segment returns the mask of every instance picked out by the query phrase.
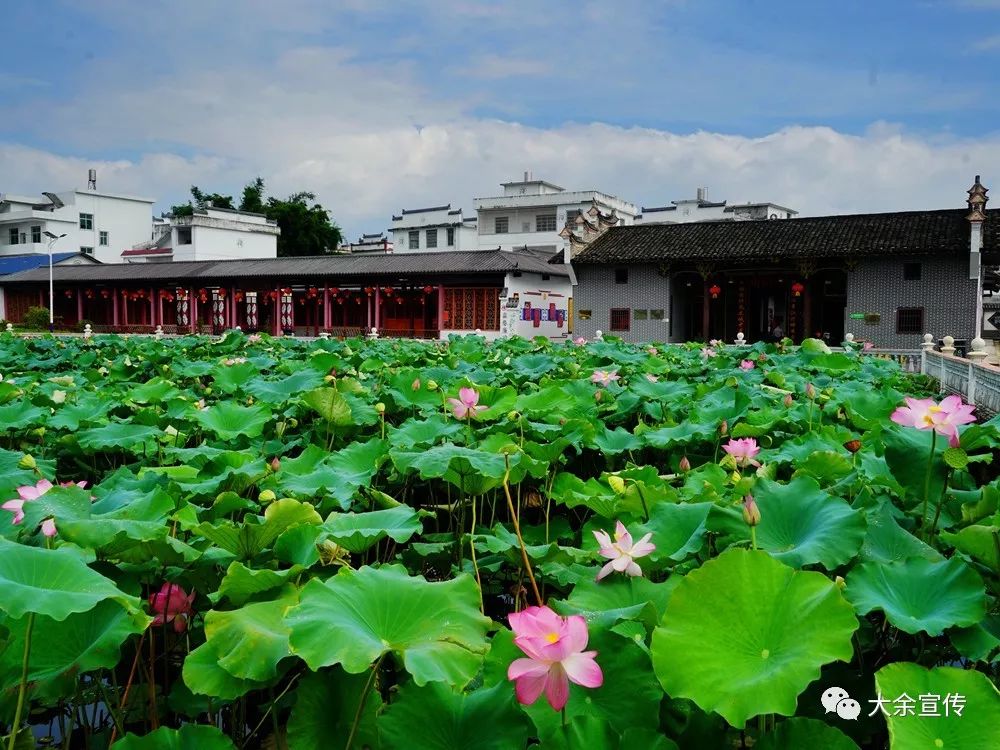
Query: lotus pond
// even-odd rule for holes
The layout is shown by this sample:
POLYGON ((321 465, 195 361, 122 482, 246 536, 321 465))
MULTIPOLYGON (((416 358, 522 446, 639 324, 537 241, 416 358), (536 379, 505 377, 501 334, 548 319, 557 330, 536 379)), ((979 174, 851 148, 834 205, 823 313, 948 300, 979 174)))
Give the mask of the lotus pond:
POLYGON ((1000 747, 1000 507, 996 462, 1000 422, 988 420, 888 361, 807 341, 802 347, 634 346, 611 339, 579 344, 467 337, 432 343, 399 340, 299 341, 229 334, 222 339, 0 338, 0 719, 8 749, 40 745, 125 750, 267 748, 429 748, 443 750, 686 748, 976 750, 1000 747))

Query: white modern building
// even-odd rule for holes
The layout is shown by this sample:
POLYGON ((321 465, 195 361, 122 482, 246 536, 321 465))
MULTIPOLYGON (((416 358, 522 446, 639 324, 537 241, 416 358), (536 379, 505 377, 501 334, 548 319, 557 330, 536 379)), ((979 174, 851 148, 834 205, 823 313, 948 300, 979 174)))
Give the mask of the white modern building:
POLYGON ((96 173, 91 171, 90 188, 69 190, 57 193, 47 192, 37 196, 29 196, 0 193, 0 256, 48 253, 51 240, 53 253, 85 253, 104 263, 120 262, 122 249, 148 238, 154 199, 105 192, 96 190, 96 173))
POLYGON ((398 253, 429 251, 473 250, 479 248, 475 217, 464 217, 461 208, 452 209, 450 204, 416 209, 403 209, 399 215, 393 215, 391 228, 393 252, 398 253))
POLYGON ((338 251, 343 253, 364 254, 370 254, 374 253, 387 254, 392 253, 394 249, 394 241, 388 237, 384 231, 379 233, 366 233, 361 235, 357 242, 353 243, 344 243, 339 246, 338 251))
POLYGON ((152 237, 121 252, 115 262, 128 262, 211 261, 277 257, 277 238, 280 233, 277 223, 261 214, 212 207, 194 210, 191 216, 166 216, 152 220, 152 237))
POLYGON ((503 194, 499 196, 475 198, 474 204, 477 211, 479 243, 480 248, 523 248, 555 252, 564 249, 568 243, 563 231, 567 224, 573 225, 577 219, 596 206, 601 214, 617 218, 617 225, 632 225, 639 211, 634 204, 614 196, 595 190, 570 191, 547 181, 533 179, 530 172, 525 172, 523 181, 502 183, 503 194))
POLYGON ((709 221, 739 221, 777 219, 788 219, 798 214, 795 210, 770 202, 758 203, 731 204, 726 201, 708 201, 708 188, 702 187, 697 189, 695 198, 672 201, 667 205, 656 207, 642 207, 641 212, 635 219, 635 224, 661 224, 709 221))

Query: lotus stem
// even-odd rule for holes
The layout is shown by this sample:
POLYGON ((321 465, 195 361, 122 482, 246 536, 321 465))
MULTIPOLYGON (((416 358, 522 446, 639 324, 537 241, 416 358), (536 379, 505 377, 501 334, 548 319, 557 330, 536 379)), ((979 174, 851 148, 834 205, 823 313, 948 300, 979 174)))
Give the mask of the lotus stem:
MULTIPOLYGON (((926 530, 926 520, 929 504, 930 484, 931 484, 933 460, 935 454, 936 444, 936 431, 931 431, 932 438, 930 451, 925 474, 924 489, 924 497, 920 521, 920 529, 926 530)), ((924 537, 926 542, 928 537, 925 533, 924 537)))
POLYGON ((644 494, 639 483, 637 482, 633 482, 639 496, 643 510, 644 516, 644 520, 648 523, 650 519, 649 509, 645 499, 644 494))
POLYGON ((375 681, 379 669, 385 654, 384 652, 374 664, 359 701, 358 705, 347 741, 345 746, 345 750, 351 750, 358 727, 360 723, 366 701, 375 681))
POLYGON ((470 552, 471 560, 475 574, 479 596, 480 612, 485 615, 481 578, 477 562, 474 539, 477 520, 476 496, 473 496, 472 501, 470 544, 470 552))
POLYGON ((754 551, 758 549, 757 545, 756 534, 756 526, 750 526, 750 531, 752 548, 754 551))
POLYGON ((538 606, 543 606, 544 603, 535 580, 524 542, 521 533, 518 517, 514 507, 509 487, 510 468, 509 457, 505 453, 505 457, 506 470, 503 479, 503 486, 505 495, 514 526, 515 534, 518 540, 519 545, 525 570, 529 578, 536 601, 538 606))
POLYGON ((17 738, 20 733, 21 716, 23 711, 27 686, 27 680, 29 668, 29 660, 34 619, 34 612, 29 612, 26 627, 22 663, 22 667, 15 713, 12 729, 8 744, 8 750, 15 750, 17 743, 17 738))
POLYGON ((946 494, 951 474, 951 470, 949 469, 946 474, 945 480, 939 500, 938 500, 932 524, 928 535, 928 539, 934 535, 940 517, 941 511, 946 494))

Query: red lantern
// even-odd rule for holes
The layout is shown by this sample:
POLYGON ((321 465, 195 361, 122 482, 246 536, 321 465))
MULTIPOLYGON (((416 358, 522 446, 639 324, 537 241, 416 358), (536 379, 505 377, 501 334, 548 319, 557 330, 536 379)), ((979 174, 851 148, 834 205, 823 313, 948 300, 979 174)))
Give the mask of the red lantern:
POLYGON ((717 299, 721 293, 722 289, 718 284, 713 284, 708 290, 712 298, 713 299, 717 299))
POLYGON ((100 293, 102 297, 102 298, 107 299, 110 297, 110 291, 106 289, 102 289, 100 293))
POLYGON ((64 291, 64 293, 65 297, 70 298, 73 296, 73 291, 68 289, 64 291))
POLYGON ((236 302, 240 302, 243 301, 244 297, 244 291, 237 289, 234 294, 234 298, 236 302))
POLYGON ((221 299, 225 299, 226 295, 226 290, 223 288, 219 288, 216 293, 218 298, 221 299))
POLYGON ((93 298, 94 294, 94 290, 90 288, 89 288, 84 291, 85 296, 88 300, 93 298))
POLYGON ((795 297, 800 297, 805 288, 804 285, 796 281, 791 287, 791 291, 795 297))
POLYGON ((424 294, 428 294, 428 295, 433 292, 433 287, 429 285, 423 286, 423 290, 424 294))
POLYGON ((364 290, 367 296, 371 297, 372 296, 374 291, 373 287, 365 287, 364 290))

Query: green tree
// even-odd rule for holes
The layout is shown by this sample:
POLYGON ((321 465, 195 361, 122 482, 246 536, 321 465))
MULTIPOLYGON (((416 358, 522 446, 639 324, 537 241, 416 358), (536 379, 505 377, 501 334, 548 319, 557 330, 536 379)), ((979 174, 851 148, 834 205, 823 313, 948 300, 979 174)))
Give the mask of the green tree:
POLYGON ((277 222, 281 232, 278 238, 277 253, 279 257, 323 255, 335 251, 341 241, 342 235, 341 230, 331 219, 328 211, 315 201, 315 194, 303 191, 294 194, 284 200, 269 197, 265 211, 267 217, 277 222))
POLYGON ((244 187, 240 204, 239 210, 254 213, 265 213, 266 207, 264 195, 264 180, 258 176, 254 181, 244 187))
POLYGON ((216 193, 205 193, 197 186, 191 186, 190 191, 193 201, 189 200, 186 204, 172 206, 169 213, 175 216, 191 216, 195 209, 218 208, 235 210, 232 196, 227 196, 216 193))

